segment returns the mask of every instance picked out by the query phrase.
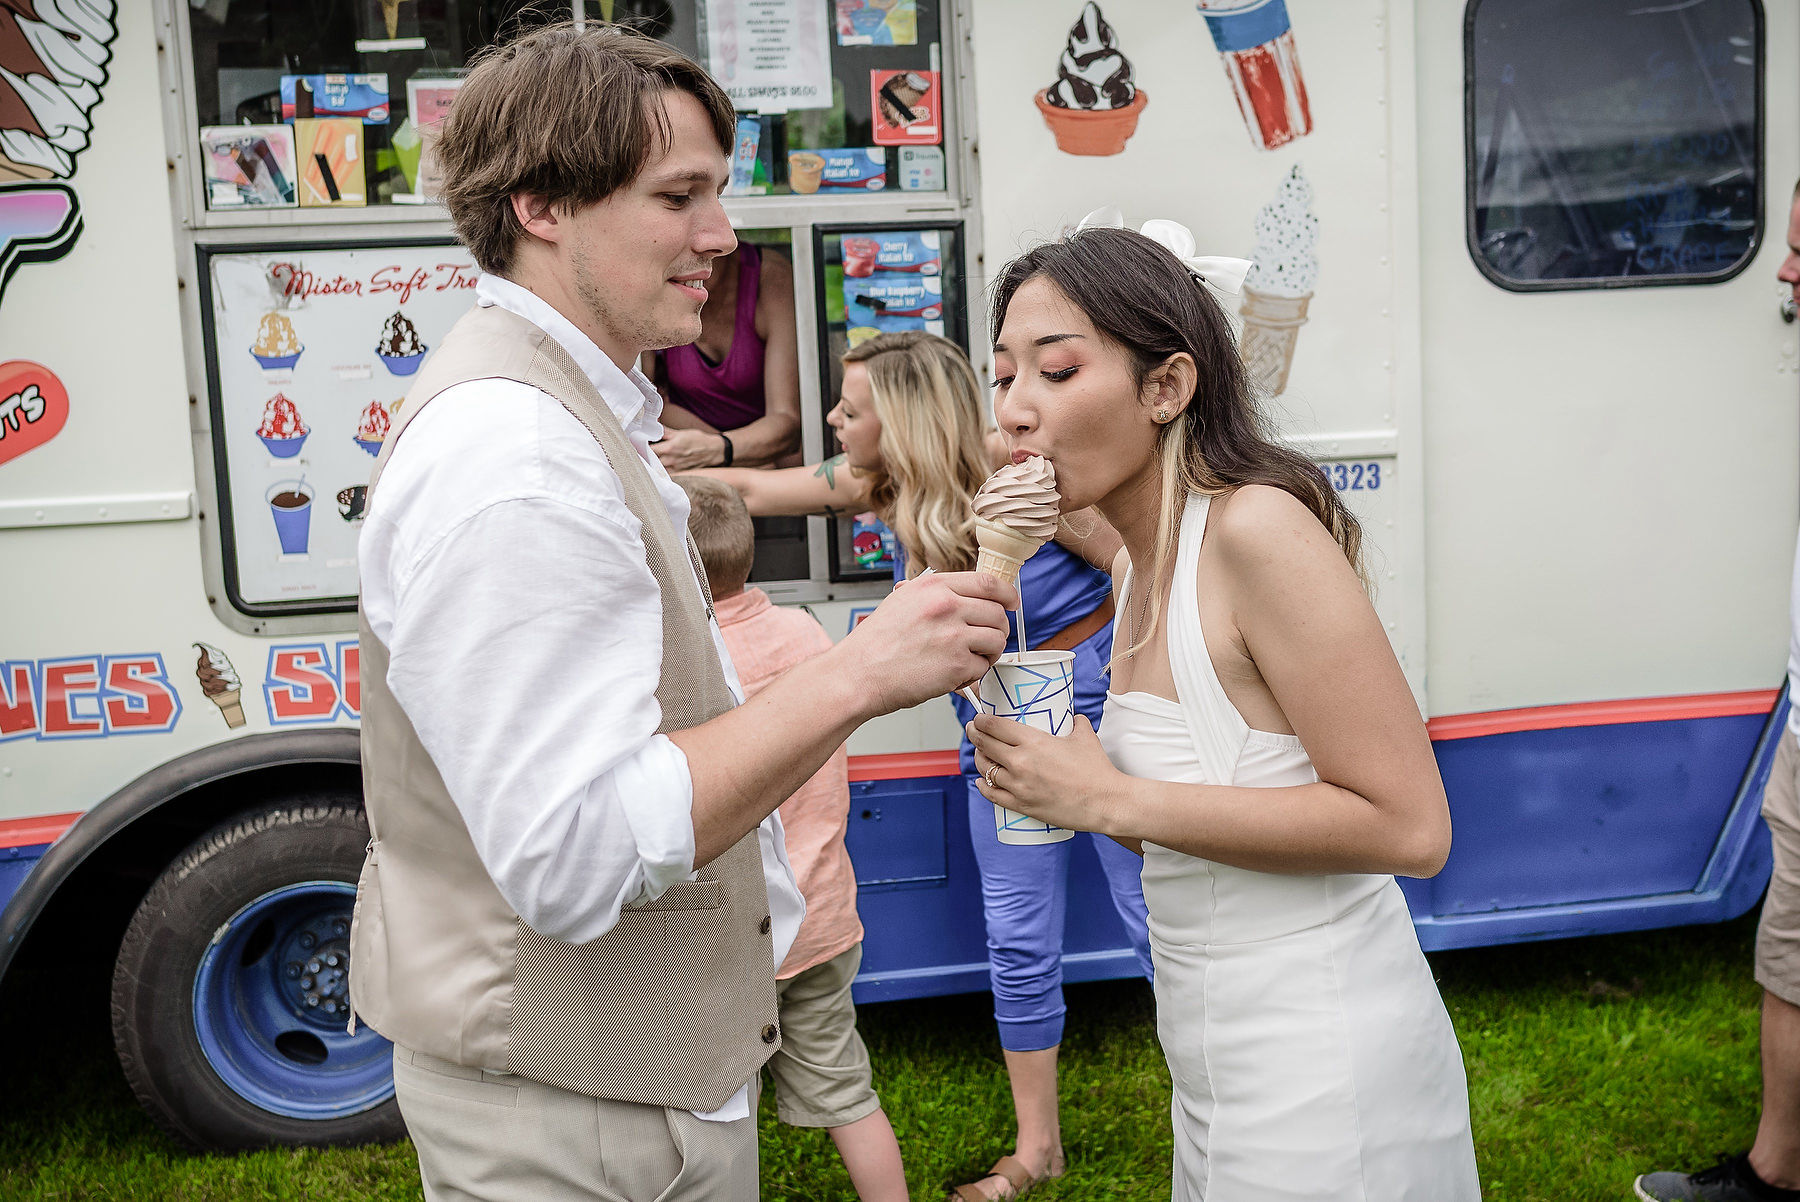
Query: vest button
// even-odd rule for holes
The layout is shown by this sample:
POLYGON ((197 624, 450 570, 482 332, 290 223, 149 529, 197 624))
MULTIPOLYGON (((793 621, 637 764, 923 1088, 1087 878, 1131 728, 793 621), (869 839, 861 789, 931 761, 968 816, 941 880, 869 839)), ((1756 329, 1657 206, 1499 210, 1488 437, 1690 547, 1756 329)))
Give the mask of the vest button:
POLYGON ((770 916, 764 916, 759 925, 759 930, 761 934, 767 935, 771 933, 772 927, 772 920, 770 916))
POLYGON ((778 1030, 776 1024, 766 1024, 761 1031, 761 1038, 764 1043, 774 1043, 778 1036, 778 1030))

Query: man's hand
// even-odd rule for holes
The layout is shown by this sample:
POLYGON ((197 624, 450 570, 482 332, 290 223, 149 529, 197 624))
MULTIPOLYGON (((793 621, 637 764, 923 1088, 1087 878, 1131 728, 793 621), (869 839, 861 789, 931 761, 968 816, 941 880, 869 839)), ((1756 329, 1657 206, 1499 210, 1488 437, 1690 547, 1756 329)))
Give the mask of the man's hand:
POLYGON ((718 433, 691 429, 678 429, 665 427, 664 437, 651 445, 666 470, 672 473, 697 468, 720 465, 723 460, 723 443, 718 433))
POLYGON ((969 572, 926 575, 895 591, 833 651, 861 683, 871 715, 893 712, 949 692, 982 676, 1005 647, 1009 627, 1006 610, 1018 604, 1017 589, 989 575, 969 572))

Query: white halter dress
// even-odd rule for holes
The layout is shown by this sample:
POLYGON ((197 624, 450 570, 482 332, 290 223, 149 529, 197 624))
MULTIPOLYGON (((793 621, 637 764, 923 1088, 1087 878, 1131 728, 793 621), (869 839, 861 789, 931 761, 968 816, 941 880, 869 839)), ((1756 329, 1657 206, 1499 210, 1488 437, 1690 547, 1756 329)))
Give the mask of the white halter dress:
MULTIPOLYGON (((1145 843, 1143 881, 1154 962, 1159 1034, 1173 1079, 1174 1202, 1470 1202, 1480 1197, 1461 1054, 1400 891, 1388 875, 1291 876, 1244 870, 1145 843)), ((1195 495, 1184 510, 1168 619, 1170 662, 1180 702, 1145 693, 1108 694, 1099 736, 1114 766, 1134 777, 1201 784, 1273 787, 1311 783, 1319 779, 1298 737, 1251 730, 1227 698, 1206 650, 1197 605, 1196 570, 1209 501, 1195 495)))

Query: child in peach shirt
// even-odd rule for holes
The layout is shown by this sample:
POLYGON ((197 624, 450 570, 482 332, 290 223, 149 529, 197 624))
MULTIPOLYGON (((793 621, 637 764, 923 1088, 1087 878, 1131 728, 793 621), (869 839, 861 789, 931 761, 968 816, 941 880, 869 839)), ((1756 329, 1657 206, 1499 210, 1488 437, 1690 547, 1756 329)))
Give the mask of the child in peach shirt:
MULTIPOLYGON (((861 1199, 903 1202, 908 1197, 901 1156, 892 1127, 875 1094, 867 1050, 856 1030, 851 988, 861 961, 863 929, 856 910, 856 880, 845 845, 849 800, 846 752, 841 746, 820 770, 780 806, 789 860, 807 908, 795 942, 776 974, 783 1045, 767 1065, 775 1086, 778 1117, 793 1126, 828 1128, 861 1199)), ((695 476, 677 477, 692 503, 689 523, 707 575, 724 641, 747 698, 787 669, 830 648, 830 637, 809 614, 775 606, 761 589, 745 586, 754 555, 754 533, 749 513, 736 492, 722 482, 695 476)))

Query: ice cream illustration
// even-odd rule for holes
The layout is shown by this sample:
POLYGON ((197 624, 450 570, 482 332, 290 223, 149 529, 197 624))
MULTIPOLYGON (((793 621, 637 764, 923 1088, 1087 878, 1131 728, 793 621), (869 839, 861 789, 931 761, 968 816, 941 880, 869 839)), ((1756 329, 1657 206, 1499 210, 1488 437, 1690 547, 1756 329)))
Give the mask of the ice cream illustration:
POLYGON ((1253 266, 1244 281, 1240 314, 1244 322, 1241 346, 1242 357, 1254 383, 1268 396, 1280 395, 1285 389, 1300 326, 1307 320, 1307 310, 1318 280, 1318 219, 1309 211, 1313 192, 1300 166, 1296 164, 1282 181, 1273 200, 1262 207, 1255 222, 1256 243, 1253 266))
POLYGON ((1197 0, 1197 8, 1205 21, 1221 59, 1252 140, 1259 149, 1272 149, 1311 132, 1312 122, 1308 98, 1285 0, 1197 0))
POLYGON ((291 458, 298 454, 309 430, 301 418, 293 401, 280 392, 266 402, 262 421, 256 432, 270 453, 277 458, 291 458))
POLYGON ((403 376, 411 375, 415 372, 427 348, 420 340, 413 322, 397 310, 383 324, 380 340, 376 349, 379 356, 393 374, 403 376))
POLYGON ((251 345, 250 352, 264 370, 292 369, 303 350, 290 319, 281 311, 271 311, 260 317, 256 341, 251 345))
POLYGON ((1038 455, 1008 464, 995 471, 981 487, 972 502, 979 553, 976 571, 989 572, 1016 585, 1021 565, 1055 534, 1060 514, 1061 500, 1052 463, 1038 455))
POLYGON ((114 0, 11 0, 0 5, 0 180, 67 178, 73 173, 75 155, 87 147, 92 126, 89 115, 99 101, 116 32, 114 0))
POLYGON ((1096 156, 1119 154, 1135 131, 1139 115, 1147 102, 1147 94, 1133 82, 1131 64, 1118 50, 1113 28, 1105 22, 1098 6, 1089 0, 1069 33, 1067 44, 1060 58, 1057 81, 1036 95, 1036 103, 1060 150, 1070 154, 1096 156))
POLYGON ((305 555, 309 552, 311 506, 313 495, 312 487, 303 479, 282 481, 271 486, 266 492, 282 555, 305 555))
POLYGON ((354 485, 342 489, 335 495, 340 511, 340 515, 345 522, 356 522, 362 520, 365 515, 367 499, 367 485, 354 485))
POLYGON ((245 718, 240 699, 241 681, 229 659, 222 650, 204 643, 193 643, 199 652, 196 674, 206 698, 219 708, 229 728, 235 729, 245 725, 245 718))
POLYGON ((878 91, 879 108, 887 123, 895 127, 903 128, 921 119, 914 106, 931 90, 930 80, 918 73, 909 71, 890 78, 878 91))
POLYGON ((354 438, 358 446, 372 456, 378 456, 391 425, 391 419, 387 410, 379 401, 370 401, 364 409, 354 438))
POLYGON ((387 38, 391 40, 397 38, 399 18, 399 6, 403 0, 381 0, 382 11, 387 38))

